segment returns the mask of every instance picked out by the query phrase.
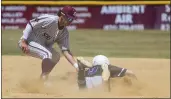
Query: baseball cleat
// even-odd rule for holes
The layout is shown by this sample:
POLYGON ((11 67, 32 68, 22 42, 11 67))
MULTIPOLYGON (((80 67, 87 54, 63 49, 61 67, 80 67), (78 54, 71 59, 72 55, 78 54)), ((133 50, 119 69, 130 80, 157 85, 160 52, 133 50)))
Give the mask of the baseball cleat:
POLYGON ((43 82, 44 81, 48 80, 48 74, 41 74, 40 78, 43 82))

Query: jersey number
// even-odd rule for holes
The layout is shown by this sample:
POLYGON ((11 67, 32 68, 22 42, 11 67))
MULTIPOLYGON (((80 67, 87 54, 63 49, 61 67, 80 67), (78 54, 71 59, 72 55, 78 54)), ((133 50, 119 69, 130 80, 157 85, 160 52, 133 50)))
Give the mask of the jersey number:
POLYGON ((43 36, 48 40, 52 39, 50 38, 52 37, 47 34, 48 33, 43 33, 43 36))
POLYGON ((88 71, 88 75, 90 76, 91 75, 95 75, 98 69, 98 67, 92 67, 94 68, 90 68, 88 71))

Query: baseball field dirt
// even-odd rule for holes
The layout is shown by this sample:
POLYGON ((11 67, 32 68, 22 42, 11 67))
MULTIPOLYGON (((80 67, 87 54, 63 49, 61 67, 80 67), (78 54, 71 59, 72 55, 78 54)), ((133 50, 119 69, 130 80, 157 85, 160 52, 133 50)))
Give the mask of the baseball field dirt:
MULTIPOLYGON (((116 78, 111 80, 111 92, 108 92, 107 84, 104 84, 101 88, 90 90, 85 90, 79 91, 77 86, 75 69, 68 63, 66 59, 62 57, 60 61, 53 70, 50 75, 49 82, 49 86, 44 86, 39 80, 39 76, 41 72, 41 60, 34 58, 26 56, 17 56, 3 55, 2 58, 2 98, 8 97, 17 98, 15 97, 30 98, 32 97, 37 98, 44 98, 49 97, 47 98, 69 97, 67 98, 74 97, 93 97, 91 98, 98 97, 104 98, 107 97, 114 97, 112 98, 119 97, 170 97, 170 59, 166 59, 138 58, 110 58, 111 63, 115 65, 127 68, 133 71, 137 76, 139 80, 134 80, 130 78, 126 77, 122 78, 116 78)), ((86 59, 91 60, 93 57, 86 57, 86 59)))

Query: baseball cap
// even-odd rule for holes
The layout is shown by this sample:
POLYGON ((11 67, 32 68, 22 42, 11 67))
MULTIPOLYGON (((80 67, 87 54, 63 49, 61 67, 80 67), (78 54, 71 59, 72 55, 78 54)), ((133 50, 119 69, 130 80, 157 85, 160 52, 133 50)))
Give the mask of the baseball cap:
POLYGON ((61 11, 69 18, 76 19, 76 11, 73 7, 69 6, 64 6, 61 11))

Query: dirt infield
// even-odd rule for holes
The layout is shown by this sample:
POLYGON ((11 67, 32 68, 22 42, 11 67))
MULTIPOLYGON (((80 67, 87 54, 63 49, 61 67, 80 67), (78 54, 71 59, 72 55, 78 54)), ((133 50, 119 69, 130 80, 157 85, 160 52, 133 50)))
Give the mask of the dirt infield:
MULTIPOLYGON (((43 86, 43 84, 38 80, 41 70, 40 63, 41 65, 41 60, 35 58, 24 56, 2 56, 2 98, 9 97, 20 97, 24 98, 29 97, 29 98, 33 97, 35 98, 39 97, 43 98, 50 97, 48 98, 61 97, 84 97, 88 98, 89 97, 126 97, 170 97, 170 59, 153 59, 131 58, 109 58, 112 64, 130 69, 137 75, 139 81, 132 80, 129 78, 118 78, 111 81, 111 85, 112 89, 109 93, 105 84, 101 90, 97 89, 79 91, 77 86, 76 79, 76 74, 74 68, 68 63, 66 59, 62 58, 60 61, 51 73, 50 80, 51 85, 47 87, 43 86)), ((86 58, 90 60, 93 58, 86 58)))

